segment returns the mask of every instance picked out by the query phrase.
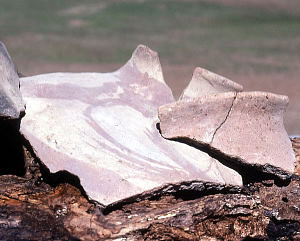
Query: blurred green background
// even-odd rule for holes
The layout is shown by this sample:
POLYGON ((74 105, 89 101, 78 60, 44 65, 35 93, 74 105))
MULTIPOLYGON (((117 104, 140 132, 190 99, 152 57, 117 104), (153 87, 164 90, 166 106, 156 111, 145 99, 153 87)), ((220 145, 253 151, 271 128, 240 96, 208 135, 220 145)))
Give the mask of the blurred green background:
POLYGON ((159 53, 166 81, 173 91, 176 98, 191 78, 194 67, 200 66, 227 77, 244 85, 244 90, 263 90, 288 95, 291 103, 286 114, 285 123, 289 134, 300 134, 300 0, 250 0, 183 0, 179 1, 157 0, 105 0, 101 1, 91 0, 0 0, 0 40, 5 43, 17 67, 22 74, 29 75, 48 72, 65 71, 79 72, 83 71, 108 72, 117 69, 127 61, 138 44, 144 44, 159 53))

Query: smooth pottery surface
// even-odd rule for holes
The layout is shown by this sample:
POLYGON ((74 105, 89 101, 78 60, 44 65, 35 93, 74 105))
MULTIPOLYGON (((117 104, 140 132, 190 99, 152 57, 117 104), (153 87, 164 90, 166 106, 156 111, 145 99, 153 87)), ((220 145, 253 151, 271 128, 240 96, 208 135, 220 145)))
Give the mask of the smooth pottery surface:
POLYGON ((211 147, 232 158, 237 158, 241 161, 253 165, 262 165, 269 164, 291 173, 294 173, 295 157, 290 140, 283 125, 283 115, 288 103, 288 97, 264 92, 244 92, 238 93, 228 92, 191 99, 187 101, 180 101, 160 107, 159 112, 160 125, 163 137, 170 139, 185 138, 198 142, 203 145, 210 145, 211 147))
POLYGON ((24 112, 24 105, 22 97, 19 88, 19 78, 14 65, 8 52, 4 44, 0 41, 0 118, 11 119, 16 119, 20 117, 21 112, 24 112))
POLYGON ((34 76, 21 79, 21 91, 26 103, 26 114, 21 123, 21 132, 30 142, 37 155, 46 165, 53 172, 65 170, 78 176, 84 189, 90 197, 104 204, 108 204, 166 183, 188 180, 201 180, 242 185, 241 176, 236 172, 224 166, 204 153, 194 148, 184 144, 163 139, 155 126, 158 122, 157 113, 158 107, 174 101, 171 91, 164 82, 158 57, 156 53, 144 46, 139 46, 127 64, 117 71, 112 73, 57 73, 34 76))
POLYGON ((231 80, 224 77, 202 68, 196 67, 194 71, 192 78, 187 87, 185 88, 180 97, 179 100, 186 100, 196 98, 201 96, 208 95, 225 92, 239 92, 243 91, 243 87, 239 84, 231 80))

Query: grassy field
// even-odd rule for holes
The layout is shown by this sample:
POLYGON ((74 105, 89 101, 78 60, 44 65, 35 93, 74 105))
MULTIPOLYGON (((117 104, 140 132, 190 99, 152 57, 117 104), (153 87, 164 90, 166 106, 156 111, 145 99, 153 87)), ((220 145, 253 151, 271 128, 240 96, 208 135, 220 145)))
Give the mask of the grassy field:
POLYGON ((242 0, 182 0, 178 1, 156 0, 105 0, 101 1, 89 0, 82 1, 78 0, 10 0, 0 0, 0 38, 7 46, 19 70, 26 75, 58 71, 112 71, 126 62, 137 45, 142 43, 159 52, 165 78, 177 97, 190 79, 194 68, 201 66, 230 78, 244 85, 246 90, 265 90, 290 96, 290 105, 286 115, 285 123, 290 134, 300 134, 300 2, 296 0, 283 1, 279 0, 250 1, 242 0))

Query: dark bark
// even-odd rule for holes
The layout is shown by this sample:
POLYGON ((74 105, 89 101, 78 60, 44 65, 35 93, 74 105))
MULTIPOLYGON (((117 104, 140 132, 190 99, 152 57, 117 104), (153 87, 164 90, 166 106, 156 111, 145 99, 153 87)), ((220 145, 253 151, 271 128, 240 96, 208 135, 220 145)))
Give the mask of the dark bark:
MULTIPOLYGON (((285 183, 279 186, 272 179, 250 184, 244 187, 229 186, 195 181, 167 185, 113 204, 106 207, 88 200, 81 189, 79 184, 68 180, 68 174, 60 173, 60 182, 54 182, 54 178, 40 164, 24 146, 24 165, 24 176, 8 175, 0 175, 0 240, 94 240, 101 239, 105 240, 121 238, 129 240, 296 240, 300 239, 300 178, 296 175, 292 176, 289 183, 285 183)), ((297 157, 297 163, 296 174, 299 174, 300 139, 293 139, 293 144, 297 157)))

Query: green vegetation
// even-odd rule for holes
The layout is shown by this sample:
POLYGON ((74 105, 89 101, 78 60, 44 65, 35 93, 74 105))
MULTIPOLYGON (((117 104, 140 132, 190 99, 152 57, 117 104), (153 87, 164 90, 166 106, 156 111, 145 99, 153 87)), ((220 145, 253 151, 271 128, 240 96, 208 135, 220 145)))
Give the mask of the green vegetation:
POLYGON ((260 71, 288 71, 293 67, 289 62, 300 61, 300 14, 295 13, 291 14, 285 10, 272 11, 266 8, 256 8, 245 6, 224 5, 207 1, 169 1, 165 0, 129 1, 66 0, 32 0, 28 1, 20 0, 0 0, 0 39, 6 43, 15 59, 22 65, 24 61, 39 61, 69 63, 122 63, 127 60, 133 50, 139 43, 143 43, 158 51, 167 64, 185 65, 183 64, 199 65, 212 69, 230 69, 237 72, 244 72, 249 70, 260 71))

